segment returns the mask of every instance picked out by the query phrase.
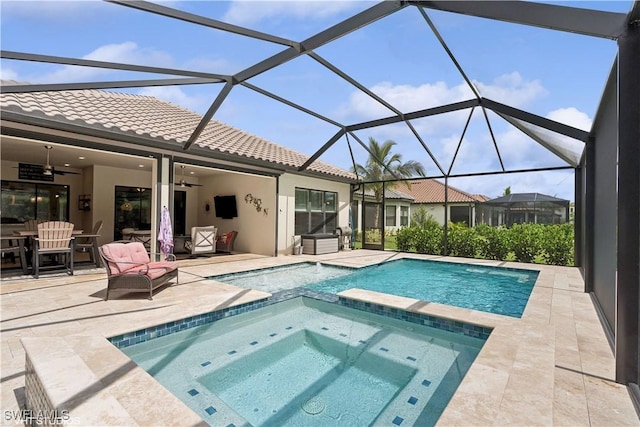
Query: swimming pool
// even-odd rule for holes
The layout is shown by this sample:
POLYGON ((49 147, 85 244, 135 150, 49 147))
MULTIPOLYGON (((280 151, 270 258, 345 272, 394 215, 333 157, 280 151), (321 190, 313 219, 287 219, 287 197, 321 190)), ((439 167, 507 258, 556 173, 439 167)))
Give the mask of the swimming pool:
POLYGON ((334 294, 351 288, 359 288, 482 311, 521 318, 538 275, 538 271, 415 259, 399 259, 358 269, 353 269, 322 264, 305 263, 288 266, 210 277, 211 279, 246 288, 258 289, 273 293, 280 290, 303 286, 310 289, 334 294))
POLYGON ((323 426, 332 425, 365 426, 373 424, 396 425, 434 425, 486 340, 390 318, 308 298, 299 297, 209 324, 122 348, 125 353, 211 425, 298 426, 323 426))

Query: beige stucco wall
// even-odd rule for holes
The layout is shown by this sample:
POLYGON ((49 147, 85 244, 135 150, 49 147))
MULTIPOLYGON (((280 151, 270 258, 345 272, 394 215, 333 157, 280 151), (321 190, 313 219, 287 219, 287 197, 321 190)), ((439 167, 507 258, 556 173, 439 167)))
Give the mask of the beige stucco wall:
MULTIPOLYGON (((293 245, 295 210, 295 187, 326 191, 332 191, 338 193, 338 226, 347 226, 349 223, 349 208, 350 188, 349 184, 336 182, 291 174, 285 174, 280 177, 279 192, 278 242, 278 254, 285 255, 293 254, 293 245)), ((295 236, 296 240, 296 244, 300 244, 300 236, 295 236)))
POLYGON ((218 229, 218 234, 234 230, 239 231, 234 246, 234 251, 273 256, 275 252, 276 194, 276 178, 257 176, 231 172, 226 172, 222 174, 200 179, 198 183, 204 187, 198 187, 197 216, 197 225, 215 225, 218 229), (237 204, 238 218, 224 219, 216 217, 213 202, 215 196, 228 196, 235 195, 237 204), (246 194, 250 194, 256 198, 261 199, 263 211, 258 212, 253 205, 245 202, 246 194), (212 203, 209 213, 205 212, 204 205, 207 200, 212 203), (264 209, 268 209, 266 215, 264 209))
MULTIPOLYGON (((118 168, 103 166, 93 166, 93 190, 85 192, 93 194, 91 217, 92 215, 92 223, 98 220, 103 220, 103 226, 100 239, 98 243, 102 244, 113 241, 114 233, 114 218, 115 186, 138 186, 146 188, 154 188, 154 183, 152 171, 146 170, 138 170, 118 168)), ((157 226, 154 216, 152 212, 152 242, 155 242, 155 233, 157 226)))

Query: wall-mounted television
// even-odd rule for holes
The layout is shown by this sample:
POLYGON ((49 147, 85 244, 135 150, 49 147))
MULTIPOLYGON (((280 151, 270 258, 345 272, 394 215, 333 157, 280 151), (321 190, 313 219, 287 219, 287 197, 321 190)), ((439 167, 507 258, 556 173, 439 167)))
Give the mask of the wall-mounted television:
POLYGON ((234 194, 229 196, 214 196, 214 202, 216 217, 227 219, 231 219, 237 216, 237 211, 236 198, 234 194))

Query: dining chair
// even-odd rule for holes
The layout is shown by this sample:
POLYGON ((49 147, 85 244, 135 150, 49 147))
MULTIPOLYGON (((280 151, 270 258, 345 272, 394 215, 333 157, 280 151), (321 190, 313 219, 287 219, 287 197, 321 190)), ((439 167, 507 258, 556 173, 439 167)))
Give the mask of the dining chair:
POLYGON ((39 278, 40 268, 45 269, 59 268, 60 264, 46 267, 41 267, 41 257, 45 255, 64 255, 64 262, 63 266, 69 275, 74 275, 73 267, 75 244, 75 240, 72 235, 74 224, 68 222, 56 221, 51 221, 38 224, 38 236, 34 237, 33 258, 33 274, 36 279, 39 278))
POLYGON ((12 236, 7 238, 3 237, 2 239, 2 243, 0 247, 0 253, 4 261, 5 258, 11 258, 11 264, 15 263, 15 256, 17 253, 19 260, 20 264, 23 274, 27 274, 26 250, 24 244, 25 237, 21 236, 12 236))
POLYGON ((82 234, 76 236, 76 240, 75 245, 76 251, 81 252, 88 252, 90 257, 90 261, 100 268, 100 256, 98 251, 98 247, 97 240, 100 235, 101 230, 103 226, 103 220, 98 220, 95 224, 93 228, 90 233, 82 234))

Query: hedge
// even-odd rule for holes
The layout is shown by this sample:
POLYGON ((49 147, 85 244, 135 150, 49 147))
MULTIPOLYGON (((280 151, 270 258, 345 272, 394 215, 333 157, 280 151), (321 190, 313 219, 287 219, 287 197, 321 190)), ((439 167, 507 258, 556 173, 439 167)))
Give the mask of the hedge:
MULTIPOLYGON (((451 224, 448 228, 448 255, 455 256, 498 260, 542 263, 556 265, 573 265, 574 257, 574 235, 573 224, 569 223, 558 225, 534 224, 515 224, 510 227, 491 227, 483 224, 470 228, 463 223, 451 224)), ((411 251, 427 254, 444 254, 444 228, 430 217, 419 224, 399 229, 396 236, 397 250, 406 252, 411 251)))

